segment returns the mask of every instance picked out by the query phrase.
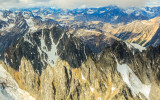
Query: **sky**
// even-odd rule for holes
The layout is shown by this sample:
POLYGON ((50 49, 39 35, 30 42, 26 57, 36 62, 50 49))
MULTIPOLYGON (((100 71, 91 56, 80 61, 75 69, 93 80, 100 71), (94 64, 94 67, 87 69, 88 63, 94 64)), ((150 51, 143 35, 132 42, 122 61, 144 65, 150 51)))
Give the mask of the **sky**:
POLYGON ((57 7, 65 9, 84 8, 87 7, 99 7, 111 5, 116 5, 123 8, 132 7, 137 7, 150 6, 154 7, 152 6, 160 6, 160 0, 0 0, 0 8, 6 8, 4 9, 11 8, 26 8, 38 6, 48 6, 57 7))

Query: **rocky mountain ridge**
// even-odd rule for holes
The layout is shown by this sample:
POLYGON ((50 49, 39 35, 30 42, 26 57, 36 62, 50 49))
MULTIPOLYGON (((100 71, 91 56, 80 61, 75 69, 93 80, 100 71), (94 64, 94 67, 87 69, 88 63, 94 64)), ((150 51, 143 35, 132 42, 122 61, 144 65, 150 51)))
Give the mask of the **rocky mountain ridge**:
POLYGON ((13 43, 20 37, 27 33, 32 33, 40 29, 44 28, 48 28, 52 27, 57 24, 56 23, 54 20, 48 19, 44 21, 42 21, 42 18, 35 16, 30 12, 29 11, 16 13, 17 12, 5 11, 0 11, 0 19, 1 23, 0 28, 0 52, 4 51, 7 48, 13 43))
POLYGON ((136 43, 138 44, 146 47, 147 46, 158 46, 160 43, 160 39, 159 41, 160 37, 159 38, 160 30, 159 32, 160 24, 160 17, 155 17, 157 18, 154 18, 150 20, 137 21, 133 21, 133 22, 126 25, 123 25, 117 28, 114 28, 110 31, 106 33, 108 33, 112 34, 118 38, 123 40, 126 41, 136 43))
MULTIPOLYGON (((148 8, 148 7, 140 9, 141 8, 131 8, 125 9, 119 8, 115 6, 107 6, 109 7, 95 8, 78 9, 63 11, 62 9, 40 8, 17 9, 3 10, 0 11, 0 17, 1 23, 0 28, 0 52, 1 52, 7 48, 13 43, 20 37, 27 33, 32 33, 38 30, 45 28, 50 28, 59 23, 61 26, 66 27, 70 30, 74 32, 78 30, 85 29, 85 31, 94 29, 96 30, 95 32, 99 31, 102 34, 98 37, 96 36, 90 37, 95 38, 97 38, 94 40, 104 40, 102 41, 92 41, 91 39, 87 40, 87 37, 81 38, 84 42, 86 44, 90 45, 90 48, 98 50, 94 52, 99 52, 107 45, 98 45, 99 43, 102 44, 106 44, 111 41, 113 41, 116 37, 116 41, 119 37, 119 39, 125 40, 128 42, 135 42, 143 46, 157 46, 159 43, 159 35, 158 28, 159 30, 158 18, 160 17, 155 17, 159 16, 157 12, 159 11, 159 7, 152 8, 148 8), (117 15, 118 17, 115 22, 111 20, 112 18, 116 17, 117 15), (127 18, 131 19, 129 20, 122 15, 132 16, 127 18), (86 21, 81 21, 84 17, 86 21), (90 21, 86 19, 86 17, 92 20, 90 20, 90 21), (137 16, 137 17, 132 19, 133 16, 137 16), (80 19, 76 20, 77 17, 80 17, 80 19), (151 21, 153 20, 157 20, 157 22, 151 21), (97 20, 94 20, 95 15, 97 20), (56 18, 54 18, 54 17, 56 16, 60 16, 56 18), (150 20, 144 20, 145 19, 152 19, 150 20), (98 18, 106 18, 104 19, 100 19, 98 18), (124 20, 120 19, 122 18, 126 19, 124 20), (103 20, 107 20, 107 24, 105 21, 103 20), (122 21, 120 22, 116 21, 118 20, 122 21), (116 23, 120 23, 121 24, 116 24, 116 23), (154 16, 150 16, 150 15, 154 15, 154 16), (142 18, 142 16, 144 17, 146 18, 142 18), (143 21, 139 21, 139 20, 143 20, 143 21), (96 48, 100 48, 99 50, 96 48), (123 24, 126 23, 126 25, 123 24), (150 18, 155 18, 153 19, 150 18), (108 23, 113 23, 111 24, 108 23)), ((69 31, 69 33, 73 33, 71 32, 69 31)))
POLYGON ((159 22, 159 11, 159 7, 151 8, 135 9, 137 8, 122 9, 115 6, 108 6, 110 7, 78 9, 70 10, 66 12, 60 9, 55 9, 47 8, 41 9, 37 8, 27 9, 20 9, 20 11, 16 9, 12 9, 13 12, 9 11, 0 11, 0 99, 19 100, 31 99, 42 100, 100 100, 160 100, 160 61, 159 22), (12 91, 16 91, 16 93, 12 93, 12 91), (151 19, 149 20, 143 20, 145 19, 151 19), (121 23, 116 25, 115 23, 121 23))
POLYGON ((84 99, 93 100, 97 99, 102 100, 122 100, 120 99, 129 100, 138 100, 140 99, 145 100, 147 99, 152 100, 156 100, 160 99, 159 94, 160 90, 159 86, 160 80, 159 78, 160 74, 160 55, 160 46, 154 47, 150 47, 146 49, 142 49, 133 44, 117 40, 114 41, 113 44, 108 46, 98 54, 95 55, 81 40, 67 33, 63 28, 58 27, 54 27, 51 29, 46 29, 40 30, 32 34, 27 34, 18 40, 6 50, 1 54, 1 66, 7 70, 12 76, 16 81, 21 89, 25 90, 31 94, 38 100, 53 100, 66 99, 73 100, 77 99, 84 100, 84 99))

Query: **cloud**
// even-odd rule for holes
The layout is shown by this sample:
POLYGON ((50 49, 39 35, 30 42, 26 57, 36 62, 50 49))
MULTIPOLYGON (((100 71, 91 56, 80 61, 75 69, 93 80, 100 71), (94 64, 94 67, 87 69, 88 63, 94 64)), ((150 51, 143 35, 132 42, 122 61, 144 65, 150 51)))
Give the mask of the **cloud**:
POLYGON ((54 5, 53 0, 0 0, 0 8, 25 8, 29 7, 42 6, 53 6, 54 5))
MULTIPOLYGON (((153 0, 0 0, 1 4, 0 2, 0 8, 12 8, 14 7, 19 8, 39 6, 55 6, 55 5, 61 8, 66 9, 82 8, 87 7, 99 7, 111 5, 116 5, 120 7, 127 8, 125 7, 130 7, 134 6, 139 7, 144 6, 147 2, 152 1, 153 1, 153 0)), ((160 0, 156 0, 157 2, 158 1, 160 0)), ((151 4, 150 2, 149 4, 151 4)), ((154 0, 154 1, 155 2, 155 0, 154 0)))
POLYGON ((125 7, 130 7, 134 6, 139 7, 143 6, 150 0, 54 0, 54 3, 61 8, 68 9, 68 8, 71 9, 83 6, 85 5, 87 7, 98 7, 112 5, 116 5, 120 7, 127 8, 125 7))
POLYGON ((147 2, 146 5, 151 7, 160 6, 160 0, 152 0, 152 2, 147 2))

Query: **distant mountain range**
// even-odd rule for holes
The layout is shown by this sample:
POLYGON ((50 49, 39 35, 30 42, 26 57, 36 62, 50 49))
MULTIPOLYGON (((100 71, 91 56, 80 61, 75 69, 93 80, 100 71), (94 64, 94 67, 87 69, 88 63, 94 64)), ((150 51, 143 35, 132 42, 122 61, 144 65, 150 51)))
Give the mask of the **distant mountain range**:
MULTIPOLYGON (((85 31, 84 29, 88 30, 92 30, 92 29, 100 32, 101 33, 101 37, 100 37, 103 41, 101 41, 100 45, 100 48, 96 49, 97 53, 102 48, 105 46, 101 46, 103 43, 101 43, 105 41, 105 42, 104 44, 109 43, 111 43, 108 41, 113 41, 113 38, 108 40, 106 36, 117 38, 131 42, 135 42, 141 45, 146 46, 150 46, 150 45, 154 46, 159 45, 159 38, 153 37, 157 34, 159 34, 158 30, 159 28, 159 21, 158 21, 154 24, 149 22, 144 21, 140 22, 136 21, 137 20, 141 21, 142 20, 148 20, 154 18, 156 19, 153 20, 157 20, 159 19, 154 17, 156 17, 160 16, 160 7, 153 7, 137 8, 131 7, 133 8, 123 9, 116 6, 107 6, 109 7, 93 8, 77 9, 69 10, 46 8, 45 7, 39 8, 18 9, 2 10, 0 12, 0 53, 20 37, 27 33, 31 33, 44 28, 49 28, 53 26, 58 24, 64 27, 68 28, 68 30, 72 30, 74 33, 81 29, 85 31), (156 32, 152 32, 152 36, 148 35, 151 39, 147 40, 144 38, 140 40, 138 36, 146 34, 151 31, 152 30, 156 32), (142 28, 139 27, 143 27, 143 32, 141 32, 142 28), (152 39, 152 37, 156 38, 156 40, 152 39), (154 40, 157 42, 155 44, 154 40), (106 24, 106 23, 110 23, 111 24, 106 24), (136 31, 137 35, 135 33, 136 31), (145 24, 142 23, 147 23, 145 24), (133 33, 131 34, 128 33, 133 33)), ((92 49, 97 48, 95 45, 95 38, 100 38, 98 37, 97 36, 93 38, 94 42, 92 40, 93 47, 91 47, 92 49)), ((86 37, 82 38, 81 38, 84 42, 88 44, 85 39, 89 39, 86 37)), ((90 43, 90 39, 88 42, 90 43)), ((74 35, 77 36, 79 35, 74 35)))
POLYGON ((150 19, 155 17, 160 16, 160 7, 153 7, 135 8, 134 7, 123 9, 116 6, 108 6, 106 7, 94 8, 76 9, 71 10, 55 9, 44 7, 40 8, 36 8, 20 9, 10 9, 10 11, 17 12, 21 11, 23 12, 28 11, 32 12, 34 16, 39 16, 48 18, 59 19, 66 19, 74 21, 100 21, 117 24, 118 23, 125 23, 125 24, 134 20, 143 20, 150 19))

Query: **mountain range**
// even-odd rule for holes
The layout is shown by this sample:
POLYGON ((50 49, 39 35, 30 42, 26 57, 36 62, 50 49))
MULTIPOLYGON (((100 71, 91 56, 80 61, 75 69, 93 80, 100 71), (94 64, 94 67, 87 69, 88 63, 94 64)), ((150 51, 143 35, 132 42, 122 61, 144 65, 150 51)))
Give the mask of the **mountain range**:
POLYGON ((61 22, 62 18, 63 20, 80 21, 101 21, 110 23, 114 24, 121 23, 127 24, 125 23, 131 22, 134 20, 145 20, 150 19, 155 17, 160 16, 159 11, 160 11, 160 7, 148 7, 138 8, 134 7, 126 8, 120 8, 116 6, 106 6, 108 7, 92 8, 77 9, 69 10, 70 9, 65 10, 58 8, 56 9, 48 7, 37 8, 19 9, 10 9, 10 11, 17 12, 23 12, 28 11, 32 12, 34 16, 40 16, 43 18, 47 18, 54 19, 58 21, 59 19, 61 22))
POLYGON ((160 33, 159 28, 160 22, 159 13, 160 7, 131 8, 123 9, 116 6, 109 6, 107 7, 66 10, 48 8, 42 7, 42 8, 14 9, 0 11, 0 99, 7 100, 159 100, 160 86, 160 33))

